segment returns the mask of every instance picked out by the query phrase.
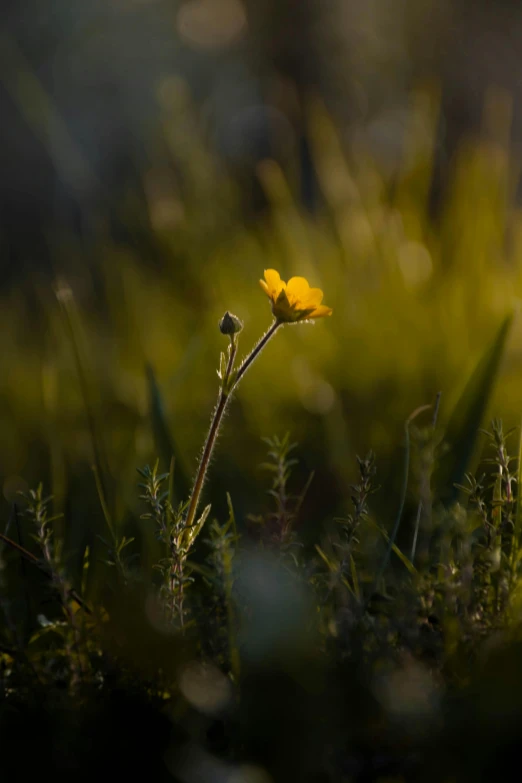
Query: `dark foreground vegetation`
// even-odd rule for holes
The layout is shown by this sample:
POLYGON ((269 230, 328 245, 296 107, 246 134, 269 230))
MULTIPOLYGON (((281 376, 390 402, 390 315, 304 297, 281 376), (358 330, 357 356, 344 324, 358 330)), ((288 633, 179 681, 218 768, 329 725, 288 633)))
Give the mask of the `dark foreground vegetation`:
POLYGON ((61 777, 87 781, 100 772, 153 780, 250 781, 482 780, 508 776, 517 763, 522 711, 522 682, 520 621, 522 538, 522 512, 517 498, 518 468, 515 433, 504 433, 501 421, 491 422, 483 473, 465 474, 462 485, 440 485, 444 501, 431 491, 445 465, 444 443, 437 434, 435 409, 427 426, 415 426, 427 410, 419 410, 406 427, 404 489, 391 538, 370 509, 379 484, 374 454, 358 460, 359 475, 346 516, 326 522, 313 543, 304 546, 298 532, 299 514, 313 488, 313 476, 304 488, 294 487, 292 471, 298 451, 287 437, 268 439, 269 508, 239 533, 230 496, 228 520, 207 519, 197 541, 184 528, 184 509, 173 506, 171 476, 155 467, 139 470, 144 522, 155 530, 163 554, 148 572, 133 540, 120 537, 110 518, 100 479, 97 484, 107 523, 102 581, 93 600, 84 599, 92 565, 89 550, 84 553, 79 583, 72 584, 66 553, 42 485, 13 503, 2 550, 1 728, 3 780, 61 777), (414 509, 404 503, 412 453, 420 498, 414 509), (396 545, 400 523, 409 522, 409 544, 396 545))

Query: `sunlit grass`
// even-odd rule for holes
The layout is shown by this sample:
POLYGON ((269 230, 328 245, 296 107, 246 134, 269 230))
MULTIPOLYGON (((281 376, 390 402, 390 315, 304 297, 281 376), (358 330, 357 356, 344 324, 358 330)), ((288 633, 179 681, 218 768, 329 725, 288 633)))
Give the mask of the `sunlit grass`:
MULTIPOLYGON (((184 163, 191 188, 178 196, 184 206, 176 224, 151 231, 150 244, 161 252, 159 267, 129 248, 121 249, 100 235, 99 251, 76 258, 57 251, 56 269, 73 292, 85 345, 86 372, 117 464, 120 427, 132 434, 137 463, 153 452, 147 410, 146 362, 153 367, 161 387, 168 418, 182 454, 194 453, 209 400, 213 396, 210 356, 215 355, 220 340, 216 323, 227 308, 245 321, 245 335, 254 337, 265 315, 254 286, 260 269, 276 267, 287 277, 301 273, 326 290, 337 317, 329 324, 318 323, 306 336, 296 331, 270 349, 259 365, 256 379, 247 379, 241 391, 241 408, 254 438, 284 422, 291 407, 300 439, 306 436, 310 416, 319 416, 318 426, 327 434, 333 420, 341 422, 349 438, 360 430, 374 447, 387 452, 396 436, 386 437, 387 419, 402 420, 415 405, 431 401, 439 388, 443 391, 442 416, 449 415, 452 399, 505 314, 516 305, 521 290, 520 257, 521 218, 513 202, 513 163, 508 149, 498 141, 464 142, 440 216, 432 220, 428 214, 428 192, 437 108, 427 93, 412 102, 411 135, 407 139, 402 167, 391 177, 383 175, 361 144, 345 151, 322 108, 314 106, 309 117, 324 200, 318 214, 310 216, 300 208, 276 163, 263 164, 259 173, 273 211, 248 229, 241 221, 234 199, 224 199, 218 194, 234 190, 218 166, 209 164, 210 154, 193 134, 184 163)), ((41 373, 56 374, 56 407, 67 431, 74 421, 69 457, 82 459, 83 404, 67 338, 49 282, 25 279, 3 302, 2 311, 5 436, 11 446, 4 474, 20 470, 27 460, 29 441, 41 438, 44 416, 41 373), (23 421, 27 433, 11 433, 13 421, 23 421)), ((519 325, 515 323, 507 354, 498 403, 507 416, 518 415, 519 325)), ((151 216, 157 208, 153 191, 148 206, 151 216)), ((169 107, 178 94, 172 85, 169 107)))

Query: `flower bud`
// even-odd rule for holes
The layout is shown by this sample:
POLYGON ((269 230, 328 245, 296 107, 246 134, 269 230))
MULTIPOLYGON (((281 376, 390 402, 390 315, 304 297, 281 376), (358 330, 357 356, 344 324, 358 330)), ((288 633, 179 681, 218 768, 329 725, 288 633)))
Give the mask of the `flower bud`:
POLYGON ((219 323, 219 327, 222 334, 231 336, 240 332, 243 328, 243 324, 241 320, 236 316, 232 314, 227 311, 222 318, 219 323))

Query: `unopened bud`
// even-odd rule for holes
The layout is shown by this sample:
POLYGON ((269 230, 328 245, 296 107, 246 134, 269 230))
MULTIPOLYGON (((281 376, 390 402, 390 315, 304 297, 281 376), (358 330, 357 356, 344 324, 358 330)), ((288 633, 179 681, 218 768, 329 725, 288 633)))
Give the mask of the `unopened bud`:
POLYGON ((219 323, 219 327, 222 334, 231 336, 240 332, 243 328, 243 324, 241 320, 236 316, 232 314, 227 311, 222 318, 219 323))

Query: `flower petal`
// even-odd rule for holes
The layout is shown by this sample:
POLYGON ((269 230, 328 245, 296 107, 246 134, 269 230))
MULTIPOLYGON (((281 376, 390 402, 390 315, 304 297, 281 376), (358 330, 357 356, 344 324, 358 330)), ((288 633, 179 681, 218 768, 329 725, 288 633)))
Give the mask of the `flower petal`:
POLYGON ((264 275, 266 282, 268 290, 268 295, 272 298, 276 298, 280 292, 280 291, 285 289, 285 283, 281 279, 279 274, 276 270, 272 269, 264 270, 264 275))
POLYGON ((306 299, 303 303, 308 307, 318 307, 321 303, 324 295, 322 290, 319 288, 310 288, 306 299))
POLYGON ((324 305, 320 305, 310 313, 309 318, 317 318, 321 317, 330 316, 333 311, 330 307, 324 305))
POLYGON ((299 304, 307 299, 310 289, 308 281, 303 277, 291 277, 287 284, 287 292, 289 300, 292 304, 299 304))
POLYGON ((267 284, 264 280, 260 279, 259 282, 261 287, 268 296, 270 296, 270 292, 269 288, 267 284))

